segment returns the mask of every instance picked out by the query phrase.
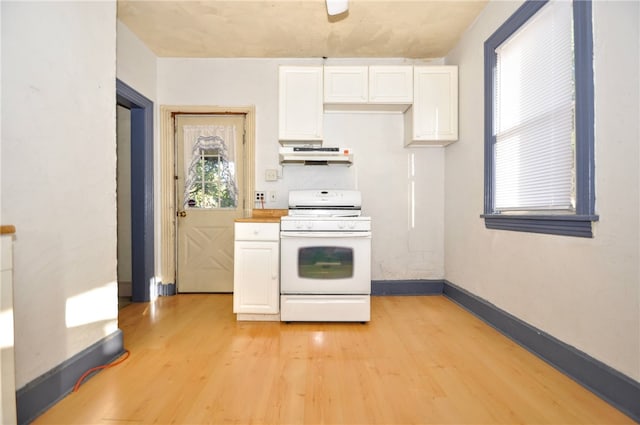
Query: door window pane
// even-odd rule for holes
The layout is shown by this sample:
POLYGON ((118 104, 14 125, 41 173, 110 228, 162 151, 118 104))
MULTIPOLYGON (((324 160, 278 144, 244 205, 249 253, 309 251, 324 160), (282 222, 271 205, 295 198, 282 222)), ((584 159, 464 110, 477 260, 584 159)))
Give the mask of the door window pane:
MULTIPOLYGON (((230 153, 224 140, 218 136, 208 136, 198 135, 192 143, 185 143, 185 160, 187 167, 187 175, 185 180, 184 197, 184 208, 237 208, 237 188, 235 170, 235 159, 232 152, 230 153)), ((185 126, 185 140, 189 132, 189 126, 185 126)), ((191 126, 196 128, 207 126, 191 126)))

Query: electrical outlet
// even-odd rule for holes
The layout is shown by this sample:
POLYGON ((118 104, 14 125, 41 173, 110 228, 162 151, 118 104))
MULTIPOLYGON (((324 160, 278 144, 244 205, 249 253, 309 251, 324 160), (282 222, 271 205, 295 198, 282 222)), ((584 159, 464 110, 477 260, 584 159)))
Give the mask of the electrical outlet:
POLYGON ((265 200, 265 192, 261 191, 257 191, 255 192, 255 196, 254 198, 255 202, 264 202, 265 200))
POLYGON ((268 198, 269 202, 276 202, 277 200, 277 192, 275 191, 269 191, 268 194, 268 198))

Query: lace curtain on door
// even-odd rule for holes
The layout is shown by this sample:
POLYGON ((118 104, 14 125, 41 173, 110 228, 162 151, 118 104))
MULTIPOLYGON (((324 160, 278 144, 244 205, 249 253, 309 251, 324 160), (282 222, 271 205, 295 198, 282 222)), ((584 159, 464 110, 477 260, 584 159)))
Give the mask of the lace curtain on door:
POLYGON ((237 187, 235 175, 235 126, 195 125, 184 125, 183 130, 185 182, 183 207, 198 208, 235 208, 237 204, 237 187))

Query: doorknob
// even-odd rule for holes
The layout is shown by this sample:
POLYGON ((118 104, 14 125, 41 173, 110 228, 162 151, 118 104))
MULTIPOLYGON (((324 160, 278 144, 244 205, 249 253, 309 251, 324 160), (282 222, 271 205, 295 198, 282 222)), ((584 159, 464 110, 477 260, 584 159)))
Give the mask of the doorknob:
POLYGON ((176 213, 178 214, 177 215, 180 217, 186 217, 187 215, 186 211, 180 211, 176 213))

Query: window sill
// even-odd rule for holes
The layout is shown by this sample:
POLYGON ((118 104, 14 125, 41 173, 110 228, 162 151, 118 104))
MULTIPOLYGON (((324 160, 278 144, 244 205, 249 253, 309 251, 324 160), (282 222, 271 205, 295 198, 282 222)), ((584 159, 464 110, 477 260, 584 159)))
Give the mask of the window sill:
POLYGON ((480 216, 484 218, 486 228, 491 229, 538 233, 580 237, 593 238, 592 227, 592 222, 598 221, 598 215, 515 215, 493 214, 484 214, 480 216))

